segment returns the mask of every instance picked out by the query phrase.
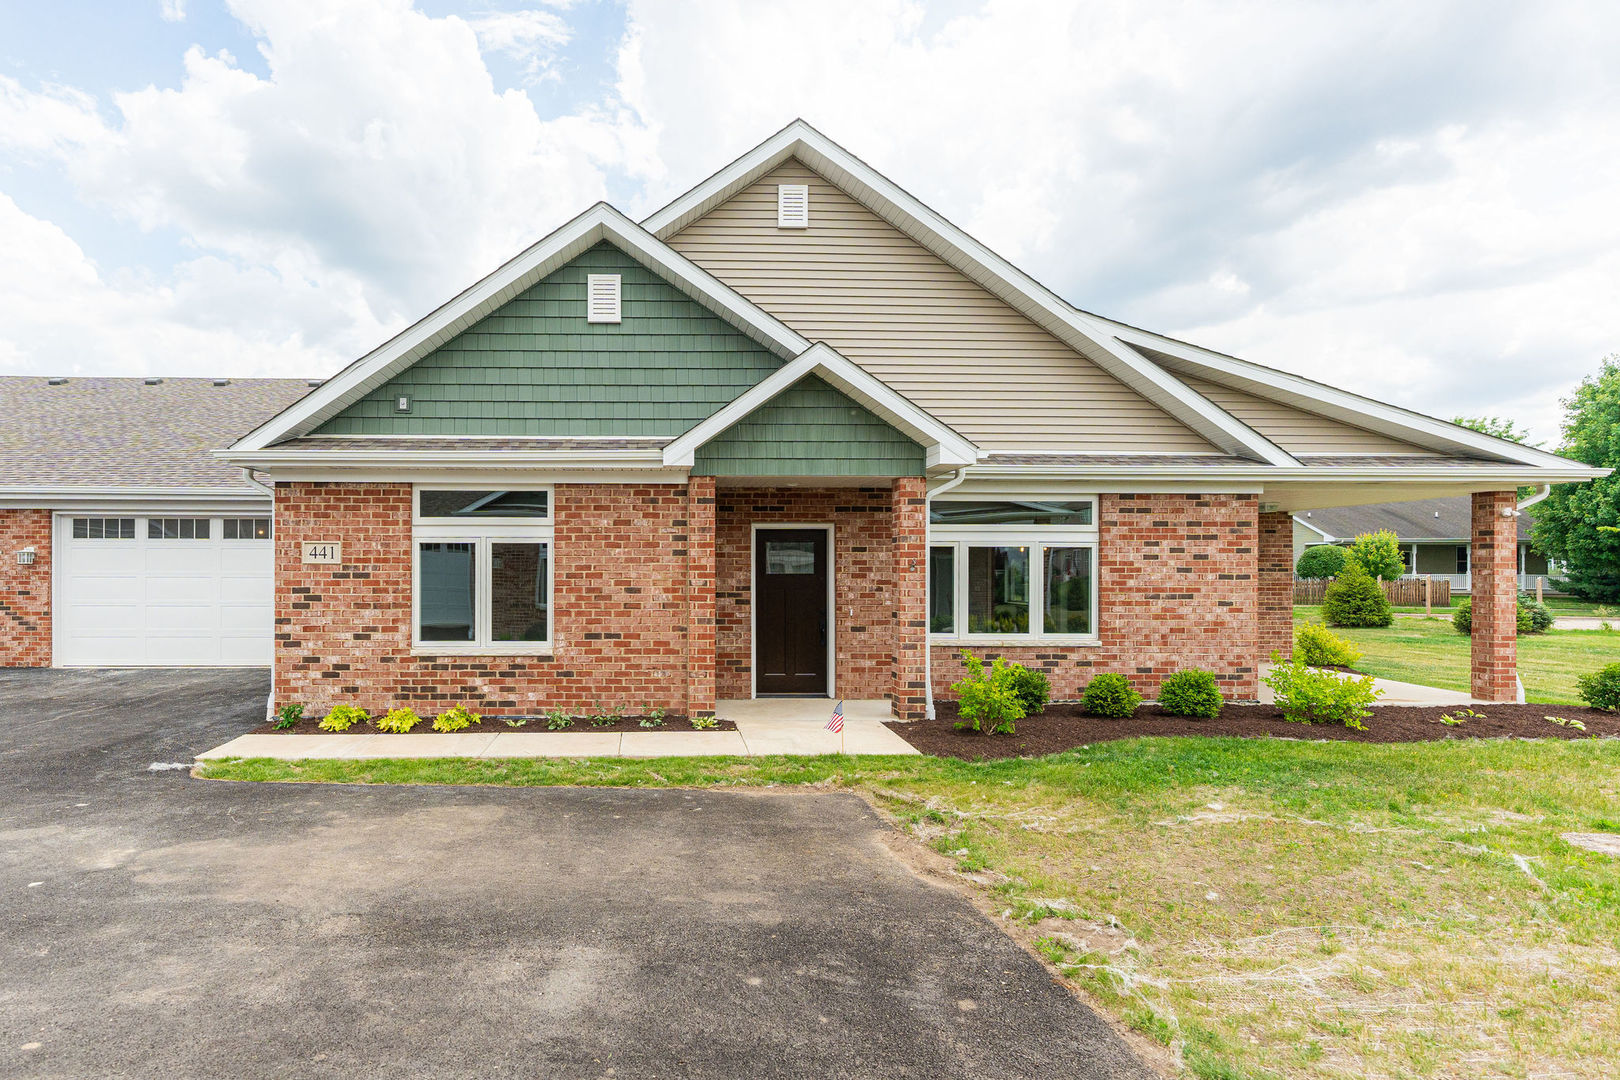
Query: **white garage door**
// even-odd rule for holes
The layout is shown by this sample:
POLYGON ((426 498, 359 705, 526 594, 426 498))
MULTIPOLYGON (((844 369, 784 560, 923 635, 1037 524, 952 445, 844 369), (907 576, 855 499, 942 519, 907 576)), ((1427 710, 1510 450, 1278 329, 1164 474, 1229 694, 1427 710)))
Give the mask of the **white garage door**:
POLYGON ((273 558, 269 517, 107 516, 63 516, 58 517, 55 662, 58 666, 193 665, 269 665, 273 646, 273 558))

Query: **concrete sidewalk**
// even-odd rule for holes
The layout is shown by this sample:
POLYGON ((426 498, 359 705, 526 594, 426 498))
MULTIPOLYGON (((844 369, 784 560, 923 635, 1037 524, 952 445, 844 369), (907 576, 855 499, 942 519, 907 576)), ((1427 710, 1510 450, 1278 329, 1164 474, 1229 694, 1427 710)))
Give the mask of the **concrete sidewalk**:
POLYGON ((550 732, 508 729, 497 719, 485 720, 486 731, 403 735, 374 733, 330 735, 246 734, 196 756, 200 761, 226 758, 325 759, 360 760, 390 758, 555 758, 622 757, 630 758, 847 754, 856 755, 914 755, 919 752, 883 723, 893 717, 887 700, 845 701, 846 725, 842 737, 825 729, 834 702, 825 699, 777 698, 718 702, 717 717, 736 723, 736 731, 653 730, 606 733, 583 731, 550 732))

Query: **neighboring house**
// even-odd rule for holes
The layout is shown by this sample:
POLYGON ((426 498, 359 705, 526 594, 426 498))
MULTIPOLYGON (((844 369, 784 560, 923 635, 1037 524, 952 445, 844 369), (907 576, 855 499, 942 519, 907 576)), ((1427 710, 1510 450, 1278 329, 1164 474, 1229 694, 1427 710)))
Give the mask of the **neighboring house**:
MULTIPOLYGON (((458 701, 492 714, 614 706, 709 714, 721 699, 767 694, 890 699, 898 716, 917 717, 960 676, 959 651, 1005 656, 1047 670, 1058 698, 1072 698, 1096 672, 1120 671, 1151 696, 1165 675, 1194 665, 1214 672, 1229 697, 1255 698, 1261 658, 1291 646, 1291 512, 1395 498, 1473 495, 1475 693, 1494 700, 1514 696, 1515 486, 1592 478, 1603 471, 1075 309, 803 122, 795 122, 639 224, 604 203, 591 208, 286 408, 237 427, 242 436, 218 456, 274 487, 274 701, 435 708, 458 701)), ((9 499, 8 548, 73 545, 66 532, 115 512, 77 490, 78 474, 9 499)), ((36 625, 36 645, 8 653, 9 663, 82 662, 49 649, 49 565, 6 565, 7 617, 36 625)), ((111 564, 144 541, 102 527, 97 543, 111 564)), ((150 607, 129 616, 161 625, 180 616, 150 607)), ((148 522, 158 512, 124 500, 125 513, 148 522)), ((65 423, 62 446, 96 434, 65 423)))
MULTIPOLYGON (((1469 498, 1453 497, 1311 510, 1294 515, 1294 557, 1296 563, 1306 547, 1321 544, 1351 545, 1359 535, 1385 530, 1396 533, 1407 577, 1429 577, 1448 580, 1452 593, 1471 592, 1471 506, 1469 498)), ((1558 570, 1545 556, 1533 550, 1530 536, 1534 511, 1531 507, 1517 517, 1517 576, 1519 588, 1533 590, 1539 578, 1547 589, 1558 570)))

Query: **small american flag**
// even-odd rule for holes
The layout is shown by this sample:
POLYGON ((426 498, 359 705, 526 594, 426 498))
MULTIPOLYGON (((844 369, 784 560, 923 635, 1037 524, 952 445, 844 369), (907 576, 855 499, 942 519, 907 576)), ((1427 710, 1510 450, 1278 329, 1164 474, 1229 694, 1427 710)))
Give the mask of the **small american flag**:
POLYGON ((835 733, 842 733, 844 726, 844 720, 843 703, 841 699, 835 706, 834 710, 830 719, 826 725, 826 729, 835 733))

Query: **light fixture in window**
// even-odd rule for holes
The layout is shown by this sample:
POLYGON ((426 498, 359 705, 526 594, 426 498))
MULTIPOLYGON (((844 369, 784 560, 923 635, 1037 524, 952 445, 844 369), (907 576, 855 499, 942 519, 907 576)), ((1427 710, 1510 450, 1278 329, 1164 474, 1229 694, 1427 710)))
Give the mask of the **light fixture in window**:
POLYGON ((778 228, 808 228, 808 203, 809 189, 807 184, 778 184, 778 228))
POLYGON ((587 279, 587 323, 617 324, 621 322, 621 276, 617 274, 588 274, 587 279))

